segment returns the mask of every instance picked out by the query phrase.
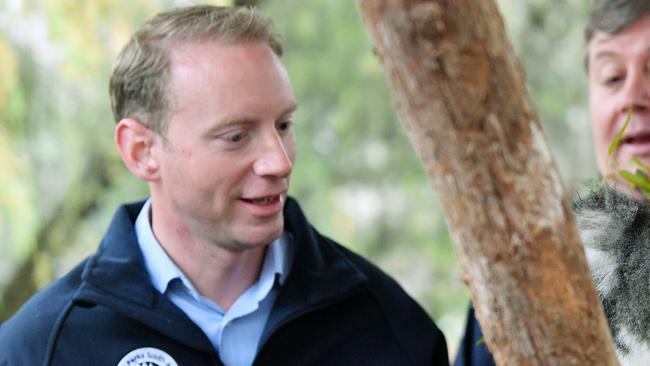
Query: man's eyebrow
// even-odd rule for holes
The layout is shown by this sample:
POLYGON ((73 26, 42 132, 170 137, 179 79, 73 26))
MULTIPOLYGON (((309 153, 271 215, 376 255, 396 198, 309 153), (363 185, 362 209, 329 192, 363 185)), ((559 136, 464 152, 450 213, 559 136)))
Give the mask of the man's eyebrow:
POLYGON ((621 57, 618 53, 611 51, 606 50, 602 51, 597 51, 594 56, 595 61, 596 60, 606 58, 616 58, 621 57))
POLYGON ((298 104, 294 102, 288 107, 283 110, 280 114, 281 117, 285 116, 294 112, 298 109, 298 104))
MULTIPOLYGON (((601 51, 596 51, 594 57, 594 59, 608 58, 615 58, 624 57, 618 53, 614 51, 607 50, 603 50, 601 51)), ((643 53, 648 54, 650 54, 650 47, 646 47, 643 53)))
POLYGON ((216 123, 214 125, 211 129, 217 129, 230 126, 237 125, 247 124, 252 123, 252 119, 245 117, 234 117, 230 118, 225 118, 221 120, 220 120, 216 123))
MULTIPOLYGON (((245 117, 235 117, 231 118, 224 118, 223 120, 219 121, 212 126, 207 129, 206 133, 212 133, 218 130, 232 126, 251 124, 255 121, 251 118, 245 117)), ((298 109, 297 103, 293 103, 286 108, 279 114, 279 118, 282 118, 294 112, 298 109)))

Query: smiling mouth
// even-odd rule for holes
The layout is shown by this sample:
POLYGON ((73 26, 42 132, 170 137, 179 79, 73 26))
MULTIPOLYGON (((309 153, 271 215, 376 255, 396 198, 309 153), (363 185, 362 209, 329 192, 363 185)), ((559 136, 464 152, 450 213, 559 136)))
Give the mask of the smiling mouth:
POLYGON ((624 144, 634 145, 649 144, 650 142, 650 134, 643 134, 641 135, 636 135, 623 138, 621 142, 624 144))
POLYGON ((268 196, 256 198, 242 198, 242 200, 248 203, 250 203, 258 205, 269 205, 274 204, 279 202, 281 197, 278 193, 277 195, 268 196))

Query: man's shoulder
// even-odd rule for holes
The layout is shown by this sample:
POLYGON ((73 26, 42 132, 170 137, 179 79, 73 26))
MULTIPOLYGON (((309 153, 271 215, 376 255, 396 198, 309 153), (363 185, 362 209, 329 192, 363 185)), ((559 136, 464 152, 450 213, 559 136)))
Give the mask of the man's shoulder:
POLYGON ((370 260, 362 255, 343 245, 327 237, 323 237, 338 253, 356 269, 362 273, 366 277, 368 285, 372 292, 379 294, 386 294, 396 296, 399 301, 411 300, 411 297, 407 294, 399 283, 391 276, 385 272, 370 260))
POLYGON ((349 271, 341 271, 333 270, 344 267, 357 272, 364 278, 365 286, 383 307, 388 307, 392 309, 403 307, 411 307, 419 313, 425 314, 418 304, 408 295, 397 281, 369 260, 345 246, 322 234, 312 227, 304 216, 295 200, 289 200, 288 210, 293 216, 291 220, 294 228, 299 227, 306 230, 295 230, 294 234, 302 235, 308 237, 299 239, 301 245, 309 243, 317 247, 313 252, 318 256, 318 264, 324 262, 329 264, 321 268, 328 271, 328 276, 335 276, 338 272, 348 276, 349 271))
MULTIPOLYGON (((327 294, 324 301, 331 310, 328 314, 336 314, 330 321, 339 325, 341 319, 346 319, 345 324, 336 329, 337 334, 341 334, 353 324, 358 337, 368 342, 362 347, 370 347, 378 352, 402 359, 407 364, 429 364, 448 364, 446 343, 442 333, 422 307, 406 292, 398 282, 369 260, 331 239, 321 234, 307 222, 296 204, 292 202, 288 209, 290 229, 295 238, 297 254, 294 260, 293 268, 301 275, 301 283, 310 288, 308 294, 313 295, 319 291, 327 294)), ((321 329, 325 333, 325 327, 321 329)))
POLYGON ((81 274, 86 261, 84 261, 67 274, 33 295, 12 317, 0 325, 0 350, 8 350, 0 353, 0 365, 27 364, 40 364, 56 334, 57 326, 62 320, 81 281, 81 274))
POLYGON ((348 248, 328 238, 325 238, 341 255, 346 260, 355 268, 363 274, 367 280, 366 285, 369 292, 375 299, 379 305, 394 316, 406 310, 408 316, 422 318, 420 319, 434 325, 422 307, 415 301, 393 277, 385 272, 370 260, 348 248))
POLYGON ((403 348, 413 353, 413 359, 418 359, 415 355, 423 350, 417 350, 412 347, 434 350, 432 355, 424 352, 423 357, 432 357, 434 364, 448 364, 446 342, 442 332, 427 313, 416 300, 412 298, 396 280, 369 260, 338 243, 333 243, 348 260, 367 277, 367 291, 384 314, 384 318, 389 325, 395 337, 401 344, 403 348))

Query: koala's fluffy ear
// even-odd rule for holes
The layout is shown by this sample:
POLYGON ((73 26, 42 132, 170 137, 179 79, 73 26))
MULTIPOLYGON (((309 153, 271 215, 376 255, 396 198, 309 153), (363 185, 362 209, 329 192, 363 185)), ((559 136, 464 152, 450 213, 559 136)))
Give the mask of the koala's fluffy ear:
POLYGON ((124 163, 131 173, 142 180, 150 182, 159 179, 159 165, 152 150, 155 144, 160 142, 158 135, 138 120, 133 118, 125 118, 118 123, 115 129, 114 139, 124 163))

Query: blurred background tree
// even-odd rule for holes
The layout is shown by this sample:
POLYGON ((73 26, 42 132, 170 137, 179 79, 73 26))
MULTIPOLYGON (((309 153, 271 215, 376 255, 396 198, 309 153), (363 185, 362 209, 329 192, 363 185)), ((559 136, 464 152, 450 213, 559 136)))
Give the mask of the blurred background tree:
MULTIPOLYGON (((28 295, 70 269, 77 262, 94 251, 118 204, 147 196, 147 187, 132 177, 122 165, 112 141, 112 121, 107 90, 111 62, 137 26, 161 9, 199 2, 163 0, 0 0, 0 227, 0 321, 9 317, 28 295)), ((301 107, 296 115, 298 158, 292 179, 291 194, 300 200, 308 216, 320 231, 364 254, 395 277, 421 303, 446 333, 451 352, 455 350, 462 330, 469 293, 459 279, 457 264, 439 206, 393 107, 391 96, 378 61, 374 56, 354 2, 347 0, 272 0, 243 1, 224 0, 211 3, 257 5, 273 17, 284 38, 286 63, 301 107)), ((537 104, 556 161, 570 191, 575 191, 582 180, 595 177, 585 91, 583 30, 589 0, 498 0, 513 44, 523 63, 532 96, 537 104)))

